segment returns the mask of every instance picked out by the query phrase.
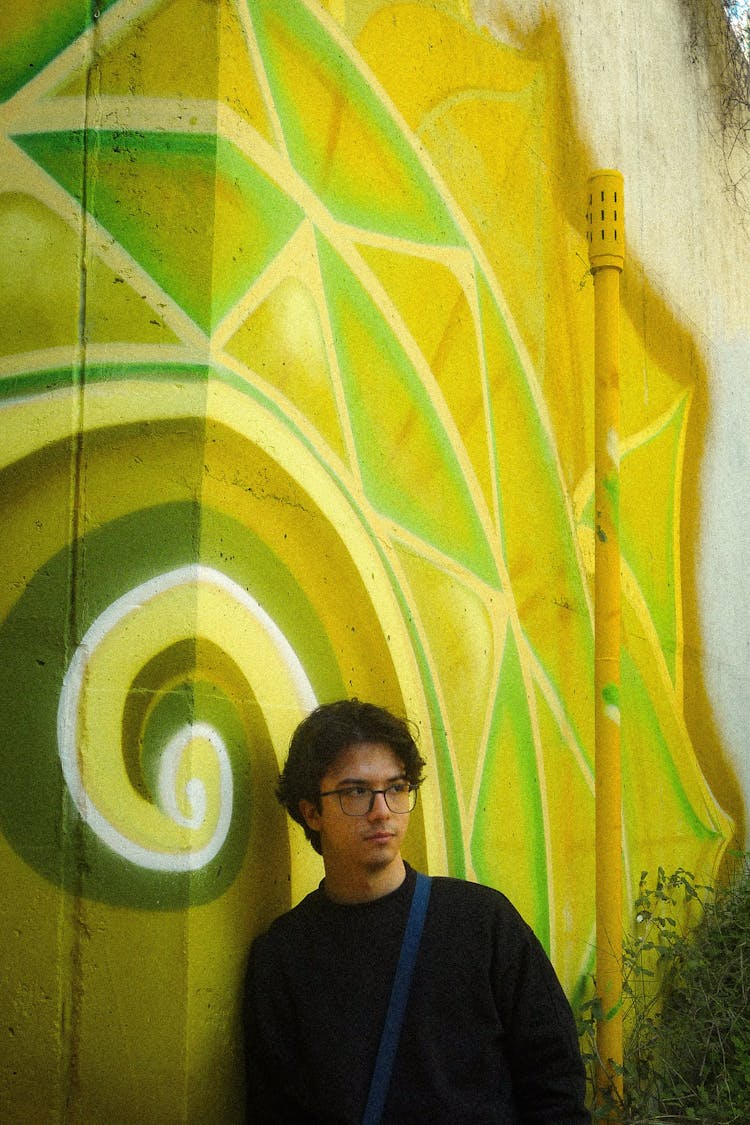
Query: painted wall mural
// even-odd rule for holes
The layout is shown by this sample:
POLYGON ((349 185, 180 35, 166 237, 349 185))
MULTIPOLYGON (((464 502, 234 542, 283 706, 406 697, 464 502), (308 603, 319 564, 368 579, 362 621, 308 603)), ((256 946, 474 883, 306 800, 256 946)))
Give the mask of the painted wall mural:
MULTIPOLYGON (((518 47, 503 46, 478 29, 464 4, 316 3, 299 0, 52 0, 6 7, 0 16, 2 111, 0 445, 3 563, 0 579, 0 865, 7 894, 2 920, 4 1039, 0 1099, 7 1120, 240 1121, 237 995, 250 936, 316 882, 319 863, 273 801, 274 778, 293 727, 315 703, 352 693, 407 712, 419 723, 429 774, 409 848, 415 863, 501 886, 538 930, 572 996, 593 966, 592 294, 586 264, 583 186, 591 165, 576 135, 555 23, 543 23, 518 47)), ((653 861, 713 871, 734 831, 720 799, 732 783, 698 757, 684 721, 682 535, 685 445, 696 438, 694 350, 689 336, 634 267, 624 290, 622 486, 624 625, 622 702, 627 886, 653 861)))

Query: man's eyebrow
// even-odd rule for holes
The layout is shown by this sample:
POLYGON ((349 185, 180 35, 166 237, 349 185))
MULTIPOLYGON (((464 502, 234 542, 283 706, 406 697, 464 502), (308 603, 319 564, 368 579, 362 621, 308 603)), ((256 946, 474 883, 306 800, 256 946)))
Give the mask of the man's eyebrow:
MULTIPOLYGON (((356 785, 371 788, 370 780, 359 778, 343 778, 336 783, 337 787, 346 786, 352 786, 356 785)), ((403 772, 388 779, 386 784, 392 784, 397 781, 406 780, 406 773, 403 772)))

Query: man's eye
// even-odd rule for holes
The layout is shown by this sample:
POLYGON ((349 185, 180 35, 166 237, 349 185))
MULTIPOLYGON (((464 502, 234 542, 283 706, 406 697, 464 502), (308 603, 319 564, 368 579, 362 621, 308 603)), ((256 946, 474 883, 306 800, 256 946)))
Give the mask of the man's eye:
POLYGON ((364 797, 369 791, 366 787, 360 786, 352 786, 338 791, 345 795, 352 797, 364 797))
POLYGON ((389 787, 389 792, 397 795, 401 795, 408 792, 410 788, 409 782, 403 781, 405 782, 397 782, 389 787))

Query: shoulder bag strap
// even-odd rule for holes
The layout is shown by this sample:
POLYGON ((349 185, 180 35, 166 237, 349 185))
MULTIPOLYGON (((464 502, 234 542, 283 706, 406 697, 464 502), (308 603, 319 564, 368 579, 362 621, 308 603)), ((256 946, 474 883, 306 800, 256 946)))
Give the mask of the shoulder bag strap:
POLYGON ((363 1119, 361 1125, 376 1125, 380 1122, 390 1084, 391 1074, 399 1041, 415 963, 419 947, 431 889, 430 877, 417 872, 416 881, 385 1022, 382 1033, 363 1119))

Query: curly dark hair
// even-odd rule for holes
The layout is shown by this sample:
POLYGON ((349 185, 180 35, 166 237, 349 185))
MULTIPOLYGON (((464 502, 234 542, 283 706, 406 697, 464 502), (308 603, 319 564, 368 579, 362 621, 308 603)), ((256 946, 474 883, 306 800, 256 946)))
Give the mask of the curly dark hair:
POLYGON ((321 780, 339 755, 351 746, 363 743, 379 743, 389 746, 402 763, 406 779, 412 784, 420 784, 425 761, 420 755, 409 722, 393 715, 384 708, 354 698, 321 705, 300 723, 292 737, 286 762, 282 771, 276 793, 278 799, 295 821, 302 826, 308 839, 316 851, 321 854, 320 834, 309 828, 298 807, 303 798, 321 808, 320 795, 321 780))

